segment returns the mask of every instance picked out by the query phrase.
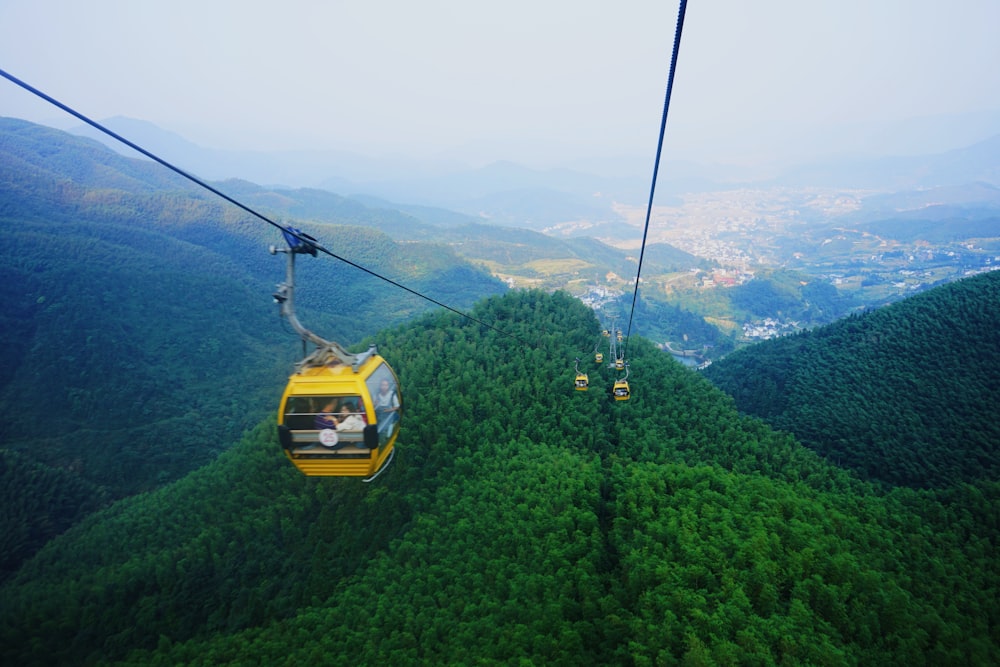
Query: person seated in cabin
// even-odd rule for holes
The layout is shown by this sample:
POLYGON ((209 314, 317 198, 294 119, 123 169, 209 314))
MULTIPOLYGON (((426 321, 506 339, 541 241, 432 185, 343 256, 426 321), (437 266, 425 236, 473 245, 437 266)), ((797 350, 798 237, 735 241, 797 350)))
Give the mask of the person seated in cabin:
POLYGON ((354 411, 350 402, 346 401, 341 407, 339 415, 336 418, 336 430, 341 431, 360 431, 364 429, 365 423, 358 412, 354 411))
POLYGON ((331 397, 323 405, 319 412, 316 413, 314 420, 314 428, 318 430, 329 429, 336 429, 338 426, 338 420, 336 416, 337 399, 331 397))
POLYGON ((376 423, 380 432, 386 431, 398 418, 398 414, 400 407, 400 403, 395 390, 388 379, 382 379, 379 389, 373 398, 376 417, 376 423))

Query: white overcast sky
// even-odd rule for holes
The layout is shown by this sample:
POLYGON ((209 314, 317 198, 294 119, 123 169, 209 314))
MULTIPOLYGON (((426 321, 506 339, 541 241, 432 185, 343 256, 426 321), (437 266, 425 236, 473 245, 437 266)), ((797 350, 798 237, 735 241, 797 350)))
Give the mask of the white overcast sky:
MULTIPOLYGON (((368 154, 460 158, 482 163, 505 158, 545 167, 575 157, 654 154, 678 9, 674 0, 422 0, 308 0, 0 0, 0 68, 96 120, 121 115, 146 120, 207 146, 233 148, 345 148, 368 154)), ((664 156, 710 159, 766 159, 769 151, 792 150, 796 143, 864 151, 874 123, 890 122, 901 133, 916 117, 975 113, 1000 118, 1000 0, 690 0, 667 126, 664 156)), ((0 114, 67 128, 79 122, 0 78, 0 114)), ((979 140, 1000 131, 962 116, 941 143, 979 140)), ((891 150, 920 152, 921 146, 904 132, 891 150)), ((920 129, 923 142, 937 138, 920 129)))

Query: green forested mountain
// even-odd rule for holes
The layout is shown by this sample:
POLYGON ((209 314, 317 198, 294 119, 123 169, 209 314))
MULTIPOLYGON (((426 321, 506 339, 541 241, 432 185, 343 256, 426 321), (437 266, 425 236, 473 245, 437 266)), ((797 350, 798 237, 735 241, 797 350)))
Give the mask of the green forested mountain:
POLYGON ((432 314, 378 335, 382 351, 399 373, 406 411, 393 466, 374 483, 301 477, 282 455, 269 419, 208 465, 163 488, 119 501, 55 538, 0 589, 0 657, 7 665, 124 664, 136 665, 301 664, 670 664, 985 665, 1000 661, 1000 560, 997 555, 1000 484, 984 482, 931 492, 899 488, 885 495, 753 418, 740 416, 726 395, 640 338, 630 341, 632 401, 615 403, 606 393, 614 374, 602 367, 591 367, 591 391, 573 392, 572 359, 589 348, 600 327, 590 311, 567 295, 520 291, 483 301, 472 314, 520 338, 506 336, 451 314, 432 314))
POLYGON ((957 483, 1000 479, 1000 422, 996 413, 1000 394, 1000 272, 990 272, 938 287, 885 308, 845 319, 812 331, 765 342, 732 354, 706 370, 706 376, 734 397, 739 409, 795 434, 801 441, 831 461, 858 471, 863 478, 913 487, 939 487, 957 483))
MULTIPOLYGON (((152 163, 124 158, 97 143, 21 121, 5 118, 0 126, 0 227, 4 240, 0 252, 0 277, 7 288, 0 295, 0 404, 17 407, 18 418, 0 425, 0 442, 41 462, 66 468, 121 495, 172 479, 204 463, 267 413, 261 408, 300 351, 295 337, 280 320, 269 295, 285 276, 284 258, 269 257, 266 247, 283 242, 275 230, 152 163)), ((460 308, 503 288, 499 282, 461 260, 440 244, 409 243, 402 247, 379 232, 363 227, 302 222, 301 226, 340 255, 460 308)), ((348 343, 428 308, 428 303, 333 259, 299 261, 298 313, 315 331, 348 343)))
POLYGON ((104 488, 82 480, 74 471, 39 464, 28 457, 6 449, 0 449, 0 504, 4 509, 2 528, 0 532, 0 581, 5 579, 42 545, 90 513, 106 505, 109 495, 104 488))
POLYGON ((149 193, 160 190, 195 191, 197 186, 152 161, 125 158, 94 141, 15 118, 0 117, 0 172, 3 176, 4 193, 2 213, 25 213, 25 207, 34 201, 41 211, 48 212, 53 199, 72 209, 72 197, 83 189, 105 189, 149 193))
MULTIPOLYGON (((586 285, 604 283, 608 271, 625 276, 634 275, 638 265, 635 253, 612 247, 592 238, 557 238, 529 229, 478 223, 472 218, 441 209, 401 205, 369 198, 349 198, 321 190, 267 187, 240 181, 226 181, 224 191, 250 205, 298 219, 361 225, 375 228, 400 241, 425 241, 446 244, 459 256, 522 283, 552 289, 574 283, 586 285)), ((708 268, 712 263, 665 244, 651 244, 647 249, 644 261, 647 270, 653 273, 665 273, 699 266, 708 268)))
MULTIPOLYGON (((21 455, 5 459, 5 498, 31 498, 31 503, 9 502, 0 532, 11 537, 0 554, 5 570, 95 506, 93 502, 70 503, 55 487, 97 489, 98 502, 157 487, 207 463, 275 409, 284 381, 302 350, 297 337, 280 319, 270 296, 285 277, 285 259, 267 254, 268 244, 283 244, 279 232, 153 163, 125 158, 94 142, 21 121, 0 118, 0 314, 0 404, 11 417, 0 424, 0 450, 21 455), (73 483, 50 483, 57 476, 72 478, 73 483), (26 464, 49 466, 42 473, 26 464)), ((381 231, 329 221, 323 223, 292 220, 338 254, 451 305, 462 308, 505 287, 440 244, 394 242, 381 231)), ((427 309, 430 304, 334 259, 308 257, 299 262, 297 300, 302 321, 322 335, 350 344, 427 309)))
MULTIPOLYGON (((494 272, 513 277, 518 283, 526 283, 545 288, 575 284, 579 287, 606 283, 606 275, 610 272, 623 276, 623 281, 637 271, 637 253, 617 249, 591 238, 577 238, 559 239, 532 230, 498 227, 479 224, 440 230, 437 237, 447 240, 460 255, 488 267, 494 272)), ((710 263, 664 244, 651 244, 647 259, 648 270, 656 272, 676 271, 710 263)))

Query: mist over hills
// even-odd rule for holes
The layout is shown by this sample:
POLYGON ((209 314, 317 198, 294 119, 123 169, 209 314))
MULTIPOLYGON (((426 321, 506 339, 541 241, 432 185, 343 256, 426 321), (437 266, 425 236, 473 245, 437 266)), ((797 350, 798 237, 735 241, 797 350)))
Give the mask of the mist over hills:
MULTIPOLYGON (((903 293, 954 278, 962 268, 975 268, 989 262, 1000 227, 994 185, 984 182, 887 192, 846 192, 844 199, 857 202, 856 209, 842 216, 813 202, 825 200, 811 186, 787 199, 775 180, 749 178, 731 170, 714 173, 700 165, 685 165, 680 176, 659 184, 659 205, 675 204, 670 189, 734 188, 753 183, 756 188, 776 188, 773 195, 732 191, 715 206, 686 205, 682 210, 686 253, 671 251, 672 261, 644 265, 645 298, 676 300, 686 312, 703 318, 719 331, 709 336, 671 320, 652 328, 667 341, 693 337, 695 349, 722 351, 718 341, 770 317, 791 326, 813 326, 829 322, 855 307, 874 306, 899 298, 903 293), (811 283, 810 292, 838 283, 836 299, 824 298, 817 307, 814 295, 798 289, 788 296, 799 303, 773 307, 759 300, 747 309, 729 293, 714 294, 702 286, 717 279, 710 269, 747 253, 768 256, 776 265, 758 270, 760 278, 784 267, 805 272, 790 283, 811 283), (760 209, 737 214, 749 222, 748 231, 722 228, 733 213, 726 202, 752 203, 748 199, 762 198, 760 209), (788 218, 787 228, 770 237, 752 222, 758 215, 764 222, 775 215, 788 218), (701 240, 718 224, 716 239, 733 248, 707 246, 701 240), (907 257, 938 257, 937 261, 906 262, 907 257), (954 267, 940 259, 952 256, 954 267), (923 248, 925 241, 938 247, 923 248)), ((624 248, 642 236, 633 214, 626 222, 613 182, 647 183, 645 178, 610 179, 567 169, 533 170, 511 163, 499 163, 472 170, 412 172, 401 180, 414 200, 371 195, 346 197, 321 188, 295 188, 230 180, 225 185, 254 205, 279 215, 376 227, 395 239, 447 243, 452 251, 516 285, 568 289, 581 297, 595 284, 619 293, 631 289, 624 280, 607 280, 608 275, 628 276, 634 272, 627 259, 634 252, 590 249, 555 244, 533 231, 568 239, 595 237, 624 248), (526 228, 521 239, 500 239, 489 231, 489 224, 526 228), (436 199, 462 203, 463 209, 420 203, 436 199), (528 248, 544 249, 548 257, 529 257, 528 248), (525 263, 508 260, 524 256, 525 263)), ((944 156, 903 158, 920 175, 928 171, 927 164, 952 164, 961 156, 968 161, 955 166, 957 177, 989 176, 996 159, 988 141, 981 150, 952 151, 944 156)), ((662 229, 669 220, 657 219, 657 226, 662 229)), ((906 176, 899 183, 920 183, 906 176)), ((659 308, 668 320, 678 319, 659 308)))
MULTIPOLYGON (((485 216, 500 224, 528 226, 582 219, 597 223, 620 220, 609 205, 616 202, 638 205, 647 199, 652 165, 647 159, 579 160, 561 168, 537 169, 507 161, 472 167, 461 163, 386 156, 370 157, 346 151, 242 152, 205 148, 147 122, 117 116, 104 121, 109 128, 209 179, 240 178, 258 183, 288 187, 318 187, 332 191, 447 208, 474 216, 485 216), (536 204, 528 210, 519 205, 528 196, 536 204)), ((687 160, 672 161, 668 149, 657 188, 660 202, 668 203, 680 194, 752 186, 813 187, 817 186, 893 190, 959 185, 979 181, 1000 185, 1000 134, 989 137, 988 128, 997 126, 996 114, 980 114, 967 120, 967 127, 977 127, 984 140, 969 140, 969 131, 945 132, 941 129, 955 125, 956 119, 920 119, 904 133, 899 127, 842 129, 846 136, 839 141, 815 142, 814 155, 827 157, 798 157, 794 163, 771 166, 724 164, 700 164, 687 160), (859 138, 848 138, 851 131, 868 138, 865 155, 842 153, 859 138), (907 141, 883 142, 873 137, 897 133, 907 141), (914 140, 921 134, 943 137, 931 143, 914 140), (928 152, 913 155, 913 145, 926 145, 928 152), (884 146, 882 155, 871 154, 873 146, 884 146), (841 154, 831 152, 829 146, 840 146, 841 154)), ((131 151, 87 125, 72 130, 103 142, 118 151, 131 151)))
MULTIPOLYGON (((269 153, 238 152, 204 148, 150 123, 117 116, 106 121, 107 127, 158 155, 204 178, 215 180, 234 178, 287 188, 312 187, 349 194, 355 193, 419 205, 445 207, 477 217, 485 215, 497 223, 524 226, 522 214, 532 209, 538 223, 548 224, 572 217, 617 219, 608 204, 594 205, 593 195, 616 181, 563 169, 537 170, 510 163, 500 162, 472 169, 457 163, 415 162, 398 158, 370 158, 353 153, 332 151, 269 153), (523 201, 526 196, 531 198, 532 208, 525 208, 523 201)), ((104 143, 115 151, 134 152, 108 136, 88 126, 81 126, 74 131, 104 143)), ((632 186, 638 194, 648 184, 641 182, 632 186)))
POLYGON ((898 214, 921 214, 929 216, 935 213, 934 207, 946 206, 972 208, 1000 208, 1000 186, 983 181, 970 181, 955 185, 948 185, 929 188, 911 189, 882 194, 875 194, 863 200, 861 211, 856 215, 868 217, 876 216, 883 217, 898 214))
POLYGON ((882 190, 896 190, 963 185, 980 181, 1000 186, 1000 134, 974 144, 932 155, 914 156, 890 156, 878 158, 844 158, 800 165, 786 171, 774 179, 774 183, 786 186, 826 186, 864 188, 882 190))
POLYGON ((831 231, 849 225, 859 230, 898 242, 910 243, 922 240, 933 243, 941 243, 974 239, 989 243, 1000 234, 1000 186, 981 181, 873 195, 862 200, 859 209, 832 221, 825 226, 831 231))
POLYGON ((0 167, 4 170, 6 191, 4 201, 8 201, 19 185, 42 179, 53 181, 68 181, 78 188, 108 187, 147 192, 159 189, 194 191, 195 186, 178 175, 148 160, 130 159, 109 150, 102 144, 90 139, 76 138, 64 132, 18 119, 1 117, 4 160, 0 167))

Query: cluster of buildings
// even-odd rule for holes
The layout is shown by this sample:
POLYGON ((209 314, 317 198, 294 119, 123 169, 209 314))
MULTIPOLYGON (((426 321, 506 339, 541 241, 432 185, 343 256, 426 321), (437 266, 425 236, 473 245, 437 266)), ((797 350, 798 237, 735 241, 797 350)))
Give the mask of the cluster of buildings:
POLYGON ((754 279, 754 272, 738 269, 719 268, 709 272, 699 272, 700 276, 699 285, 704 288, 725 287, 731 287, 744 284, 754 279))
POLYGON ((617 290, 604 286, 597 285, 589 287, 586 293, 578 297, 583 303, 592 309, 598 309, 619 297, 621 293, 617 290))
POLYGON ((765 318, 759 321, 744 323, 742 329, 744 339, 756 341, 769 339, 789 334, 800 330, 799 323, 794 321, 782 321, 772 318, 765 318))

